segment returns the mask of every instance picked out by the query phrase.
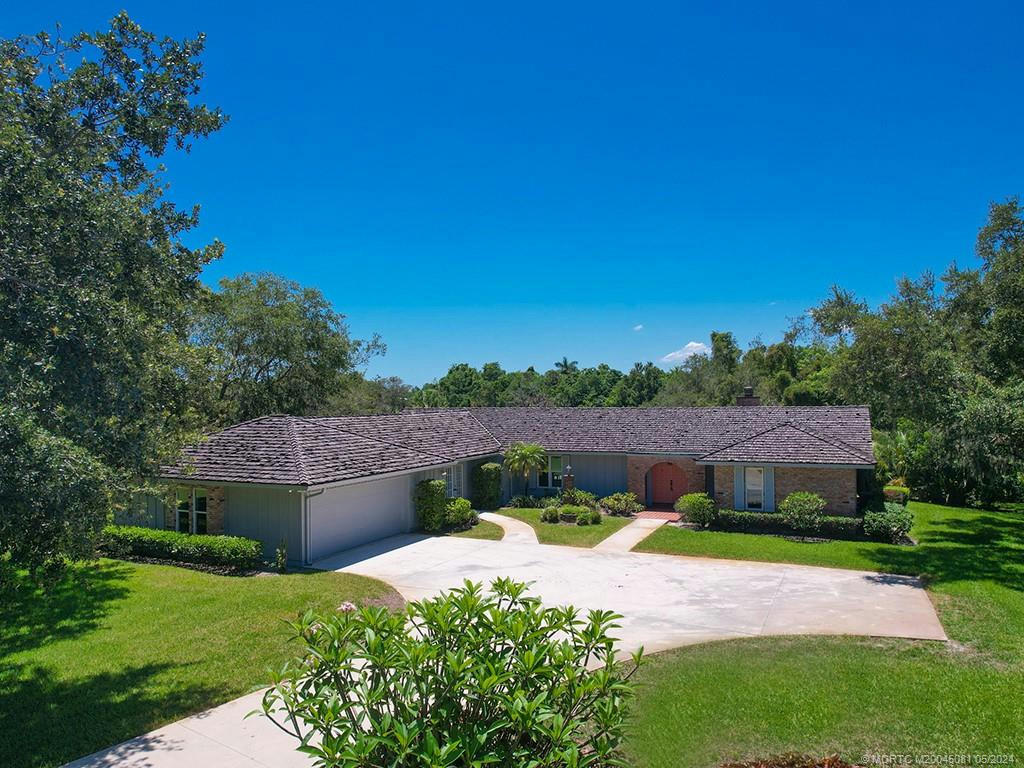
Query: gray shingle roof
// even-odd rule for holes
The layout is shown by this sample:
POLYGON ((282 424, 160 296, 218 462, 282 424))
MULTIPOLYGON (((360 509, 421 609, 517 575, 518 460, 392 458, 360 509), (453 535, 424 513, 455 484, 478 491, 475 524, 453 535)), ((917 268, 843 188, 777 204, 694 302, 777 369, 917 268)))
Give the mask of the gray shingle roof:
POLYGON ((801 428, 791 423, 785 423, 768 429, 702 456, 700 461, 708 463, 747 462, 774 462, 816 464, 828 463, 857 465, 871 463, 873 459, 839 440, 818 435, 807 428, 801 428))
MULTIPOLYGON (((731 406, 727 407, 599 408, 475 408, 470 411, 504 445, 517 440, 541 443, 550 451, 572 452, 677 453, 704 456, 782 424, 791 424, 823 439, 843 444, 861 457, 855 463, 874 463, 869 410, 866 406, 731 406)), ((775 448, 765 452, 778 462, 797 460, 790 457, 804 440, 787 431, 764 439, 762 446, 775 448)), ((813 463, 836 463, 824 457, 813 463)))
POLYGON ((205 481, 310 486, 415 469, 496 453, 515 441, 538 442, 552 452, 670 453, 691 455, 707 461, 867 465, 874 463, 868 408, 864 407, 830 407, 737 406, 712 408, 501 408, 431 409, 390 415, 316 418, 269 416, 232 426, 185 450, 181 464, 161 468, 161 478, 205 481))

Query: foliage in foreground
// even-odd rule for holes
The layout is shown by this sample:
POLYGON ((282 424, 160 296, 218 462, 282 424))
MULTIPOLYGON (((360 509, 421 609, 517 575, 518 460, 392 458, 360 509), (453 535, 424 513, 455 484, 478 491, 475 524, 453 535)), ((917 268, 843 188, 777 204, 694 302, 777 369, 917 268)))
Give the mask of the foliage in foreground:
POLYGON ((90 548, 109 511, 109 494, 88 479, 105 473, 107 485, 123 495, 200 431, 188 375, 198 359, 187 338, 187 311, 202 290, 197 274, 222 252, 219 243, 192 249, 184 240, 197 221, 197 209, 180 209, 163 197, 165 186, 160 159, 170 144, 181 149, 219 129, 227 118, 195 101, 202 78, 203 35, 179 41, 150 35, 122 12, 111 20, 108 31, 57 39, 45 34, 0 41, 0 252, 4 255, 0 281, 0 421, 23 446, 0 454, 0 477, 12 478, 42 446, 57 446, 56 458, 30 462, 36 494, 53 500, 73 485, 70 514, 55 503, 49 520, 40 522, 29 493, 4 501, 3 513, 22 524, 3 533, 2 546, 27 569, 53 566, 90 548))
MULTIPOLYGON (((241 569, 249 569, 259 566, 262 561, 262 544, 256 540, 235 536, 213 535, 201 535, 131 526, 110 525, 104 528, 101 540, 102 549, 114 557, 127 555, 181 562, 241 569)), ((280 561, 276 566, 283 572, 280 561)))
MULTIPOLYGON (((536 598, 525 597, 526 585, 500 578, 492 583, 490 593, 472 582, 441 596, 409 604, 405 615, 395 615, 377 607, 329 614, 308 613, 292 625, 306 649, 301 659, 284 667, 263 699, 263 713, 285 731, 301 740, 300 750, 312 755, 320 766, 409 765, 449 766, 504 765, 561 766, 623 765, 619 757, 628 705, 633 696, 632 672, 614 660, 612 631, 619 616, 608 611, 590 611, 585 621, 572 607, 544 608, 536 598)), ((640 652, 632 660, 639 666, 640 652)))

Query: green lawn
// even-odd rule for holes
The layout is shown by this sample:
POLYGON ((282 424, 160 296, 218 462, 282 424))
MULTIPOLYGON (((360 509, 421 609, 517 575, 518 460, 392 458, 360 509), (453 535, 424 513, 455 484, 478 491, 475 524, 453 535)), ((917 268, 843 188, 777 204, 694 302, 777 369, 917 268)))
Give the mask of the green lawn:
POLYGON ((910 548, 860 542, 797 543, 771 537, 661 529, 641 545, 644 550, 858 568, 924 576, 951 644, 866 638, 793 637, 752 639, 703 644, 652 656, 639 676, 640 688, 629 752, 637 766, 715 766, 726 760, 795 751, 823 754, 837 751, 850 761, 863 760, 866 753, 905 754, 1011 754, 1024 761, 1024 516, 1018 511, 970 510, 913 503, 917 519, 913 533, 920 546, 910 548))
POLYGON ((374 600, 392 603, 401 598, 388 586, 371 578, 327 572, 241 577, 219 576, 172 567, 104 560, 76 567, 71 576, 49 597, 23 590, 0 606, 0 766, 55 766, 255 689, 267 679, 266 668, 279 665, 298 649, 288 642, 291 630, 281 620, 293 618, 308 607, 331 609, 347 599, 356 602, 374 600))
POLYGON ((561 524, 545 523, 540 520, 540 509, 520 509, 507 507, 499 509, 497 513, 518 519, 531 525, 536 531, 539 543, 591 548, 632 521, 628 518, 604 515, 600 525, 581 526, 561 524))
POLYGON ((484 520, 480 520, 478 524, 467 530, 449 534, 448 535, 465 538, 492 540, 501 540, 504 535, 504 529, 495 523, 484 520))

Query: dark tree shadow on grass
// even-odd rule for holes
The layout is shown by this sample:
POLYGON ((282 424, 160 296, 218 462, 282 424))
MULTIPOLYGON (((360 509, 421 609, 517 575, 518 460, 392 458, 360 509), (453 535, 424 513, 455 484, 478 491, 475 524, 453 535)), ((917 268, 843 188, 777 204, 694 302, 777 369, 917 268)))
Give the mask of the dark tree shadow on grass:
POLYGON ((958 581, 990 581, 1015 590, 1024 591, 1024 517, 1017 513, 994 510, 963 517, 950 516, 943 520, 934 521, 915 547, 864 547, 860 553, 878 564, 880 569, 887 572, 920 576, 930 584, 958 581))
POLYGON ((131 573, 131 567, 122 563, 103 561, 83 564, 72 568, 60 581, 45 590, 38 587, 22 576, 8 574, 0 588, 0 659, 18 652, 38 648, 53 641, 75 637, 95 628, 99 622, 109 611, 113 603, 127 595, 128 589, 125 583, 131 573))
MULTIPOLYGON (((50 671, 39 667, 0 669, 0 766, 48 766, 59 765, 135 737, 161 723, 172 721, 205 707, 217 697, 217 689, 177 681, 172 687, 153 685, 153 678, 178 665, 152 664, 76 680, 56 680, 50 671)), ((116 752, 119 759, 136 758, 132 765, 145 765, 144 753, 152 749, 173 750, 176 745, 139 738, 116 752)))

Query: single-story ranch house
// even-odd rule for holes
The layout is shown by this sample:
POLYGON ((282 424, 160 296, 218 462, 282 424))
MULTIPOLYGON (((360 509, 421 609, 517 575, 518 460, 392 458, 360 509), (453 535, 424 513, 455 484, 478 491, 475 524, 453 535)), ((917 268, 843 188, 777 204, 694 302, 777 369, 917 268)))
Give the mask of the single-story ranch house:
MULTIPOLYGON (((814 491, 826 499, 828 514, 856 514, 860 482, 874 462, 868 407, 761 406, 749 395, 731 407, 633 408, 512 407, 413 410, 391 415, 313 418, 270 416, 228 427, 185 451, 181 465, 162 468, 161 479, 176 486, 176 504, 149 497, 119 521, 184 531, 240 535, 262 540, 268 558, 283 541, 291 561, 306 564, 340 550, 415 529, 412 489, 423 478, 445 478, 449 496, 470 496, 471 469, 482 462, 499 461, 502 450, 517 441, 540 443, 548 453, 548 467, 530 478, 531 493, 556 493, 570 470, 576 487, 602 496, 627 489, 651 506, 670 505, 682 494, 705 490, 724 508, 773 511, 777 501, 796 490, 814 491)), ((505 477, 503 495, 522 492, 522 479, 505 477)))

